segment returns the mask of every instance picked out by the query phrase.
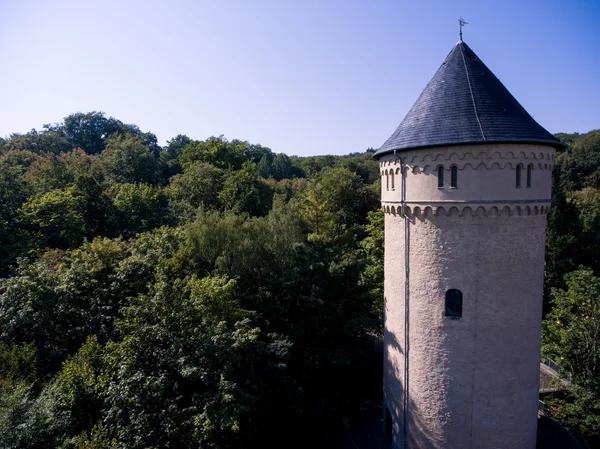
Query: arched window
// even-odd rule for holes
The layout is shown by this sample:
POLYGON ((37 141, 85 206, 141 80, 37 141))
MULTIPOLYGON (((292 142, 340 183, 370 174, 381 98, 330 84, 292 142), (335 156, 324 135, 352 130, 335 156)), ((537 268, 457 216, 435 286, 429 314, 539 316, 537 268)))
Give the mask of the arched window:
POLYGON ((385 171, 386 181, 386 190, 389 190, 389 174, 387 170, 385 171))
POLYGON ((451 289, 446 292, 445 297, 445 316, 449 317, 458 318, 462 317, 462 294, 460 290, 455 289, 451 289))
POLYGON ((516 188, 520 188, 521 186, 521 173, 522 169, 520 163, 516 168, 516 188))
POLYGON ((532 164, 529 164, 527 168, 527 173, 526 178, 527 184, 527 188, 531 188, 532 184, 532 164))
POLYGON ((393 169, 391 170, 390 171, 391 187, 392 190, 395 190, 394 177, 394 173, 393 169))
POLYGON ((451 168, 451 188, 457 188, 457 183, 458 169, 456 165, 453 165, 451 168))
POLYGON ((438 188, 443 188, 444 186, 444 168, 443 166, 439 166, 437 170, 438 174, 438 188))

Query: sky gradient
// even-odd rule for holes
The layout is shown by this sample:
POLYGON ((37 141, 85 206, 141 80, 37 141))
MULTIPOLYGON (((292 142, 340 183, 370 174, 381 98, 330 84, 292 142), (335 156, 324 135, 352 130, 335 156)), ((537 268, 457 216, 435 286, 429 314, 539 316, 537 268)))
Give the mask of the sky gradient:
POLYGON ((199 139, 220 135, 250 141, 290 155, 345 154, 378 147, 390 136, 458 39, 458 17, 467 19, 463 38, 533 117, 550 132, 586 132, 600 127, 600 4, 597 0, 533 1, 469 1, 249 0, 179 1, 87 0, 22 1, 4 0, 0 4, 0 50, 4 67, 0 71, 0 137, 16 132, 23 133, 47 123, 59 122, 70 113, 98 111, 157 134, 160 145, 180 133, 199 139))

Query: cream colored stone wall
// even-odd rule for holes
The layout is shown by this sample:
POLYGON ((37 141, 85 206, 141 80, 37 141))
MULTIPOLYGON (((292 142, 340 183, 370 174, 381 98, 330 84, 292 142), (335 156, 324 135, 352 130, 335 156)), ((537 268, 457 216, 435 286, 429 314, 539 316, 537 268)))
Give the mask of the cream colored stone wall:
POLYGON ((489 448, 534 449, 536 436, 544 249, 544 239, 554 148, 530 145, 496 145, 492 146, 468 146, 403 152, 401 156, 408 167, 406 178, 407 222, 400 214, 401 191, 385 191, 385 170, 396 168, 393 157, 382 158, 385 220, 385 301, 386 318, 384 338, 385 357, 384 400, 393 416, 394 448, 489 448), (448 168, 454 163, 459 166, 458 189, 437 189, 437 171, 427 169, 428 157, 448 168), (459 319, 445 318, 445 292, 453 287, 463 292, 463 316, 459 319), (515 188, 515 163, 537 164, 531 190, 525 187, 526 173, 523 169, 523 188, 515 188), (405 302, 405 259, 409 270, 408 308, 405 302), (408 255, 405 254, 405 229, 407 229, 408 255), (487 148, 487 155, 475 150, 487 148), (408 445, 404 445, 405 429, 408 445))
POLYGON ((536 145, 498 145, 480 145, 443 147, 399 152, 396 158, 393 154, 384 155, 380 160, 380 169, 382 176, 382 202, 391 204, 401 201, 401 183, 400 166, 402 161, 408 168, 406 178, 406 201, 410 203, 419 202, 426 202, 442 204, 449 201, 471 202, 482 201, 497 201, 505 199, 534 200, 548 199, 550 194, 551 171, 554 164, 555 150, 551 147, 536 145), (454 189, 450 187, 450 168, 454 165, 458 166, 458 187, 454 189), (517 164, 522 164, 522 188, 515 189, 517 164), (438 188, 438 176, 437 169, 440 165, 444 167, 444 188, 438 188), (532 188, 526 188, 527 166, 532 165, 532 188), (394 189, 391 182, 390 172, 394 173, 394 189))

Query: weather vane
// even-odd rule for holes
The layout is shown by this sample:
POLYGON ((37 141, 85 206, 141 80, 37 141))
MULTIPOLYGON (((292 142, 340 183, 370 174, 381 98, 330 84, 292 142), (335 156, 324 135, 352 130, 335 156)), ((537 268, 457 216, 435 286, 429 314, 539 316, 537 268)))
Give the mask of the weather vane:
POLYGON ((458 19, 460 28, 459 35, 460 40, 462 43, 462 27, 467 24, 469 23, 467 22, 461 17, 462 18, 458 19))

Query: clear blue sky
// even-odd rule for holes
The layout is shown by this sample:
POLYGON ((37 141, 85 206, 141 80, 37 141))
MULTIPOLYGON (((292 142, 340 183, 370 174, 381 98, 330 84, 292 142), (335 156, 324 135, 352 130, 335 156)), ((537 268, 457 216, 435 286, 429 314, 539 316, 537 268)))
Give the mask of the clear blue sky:
POLYGON ((3 64, 0 70, 0 136, 42 128, 43 123, 58 122, 71 113, 97 110, 156 134, 161 144, 180 133, 199 139, 222 134, 270 147, 273 151, 300 155, 349 153, 380 146, 397 126, 458 39, 457 19, 462 16, 468 21, 463 38, 538 122, 552 132, 586 132, 600 127, 600 0, 531 1, 527 0, 474 1, 380 0, 218 0, 204 1, 54 0, 50 1, 2 0, 0 4, 0 52, 3 64))

